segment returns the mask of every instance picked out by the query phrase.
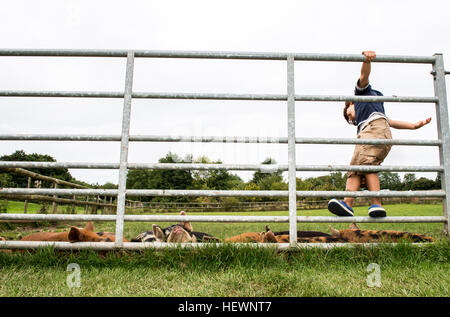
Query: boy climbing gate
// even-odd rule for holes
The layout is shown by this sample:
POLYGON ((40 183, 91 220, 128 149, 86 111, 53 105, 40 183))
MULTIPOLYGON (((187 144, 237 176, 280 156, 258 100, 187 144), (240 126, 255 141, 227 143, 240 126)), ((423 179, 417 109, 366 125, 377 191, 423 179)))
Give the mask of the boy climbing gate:
MULTIPOLYGON (((390 127, 398 129, 418 129, 430 122, 431 118, 419 121, 415 123, 393 120, 386 116, 383 102, 354 102, 346 101, 343 113, 345 119, 348 123, 357 127, 357 138, 364 139, 392 139, 390 127)), ((391 149, 391 145, 384 144, 380 145, 356 144, 354 152, 350 165, 380 165, 384 160, 391 149)), ((369 82, 369 78, 371 70, 371 63, 376 57, 375 51, 364 51, 365 60, 362 65, 360 77, 357 82, 355 89, 355 95, 372 96, 383 96, 382 93, 372 88, 369 82)), ((346 191, 357 191, 362 186, 366 185, 369 191, 380 191, 380 184, 377 173, 348 171, 346 187, 346 191)), ((347 197, 343 200, 331 199, 328 204, 329 211, 339 216, 353 216, 354 212, 352 206, 355 198, 347 197)), ((386 217, 386 211, 382 206, 380 197, 374 197, 370 199, 372 204, 369 208, 369 216, 374 217, 386 217)))

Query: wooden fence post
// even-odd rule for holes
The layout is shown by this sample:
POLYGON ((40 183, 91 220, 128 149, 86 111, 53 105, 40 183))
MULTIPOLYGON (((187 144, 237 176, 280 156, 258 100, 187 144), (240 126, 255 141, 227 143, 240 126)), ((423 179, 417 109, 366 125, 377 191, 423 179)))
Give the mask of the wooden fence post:
MULTIPOLYGON (((24 213, 27 213, 28 205, 28 200, 25 200, 24 209, 24 213)), ((31 177, 28 177, 27 188, 30 188, 31 186, 31 177)))
POLYGON ((96 198, 96 202, 97 206, 96 204, 94 209, 93 207, 93 213, 98 214, 98 209, 99 205, 98 207, 99 201, 99 196, 97 196, 96 198))
MULTIPOLYGON (((52 213, 55 214, 57 210, 57 204, 58 203, 54 202, 52 204, 52 213)), ((58 186, 56 182, 54 183, 54 187, 56 190, 58 186)), ((57 195, 53 195, 53 198, 57 198, 57 195)))
MULTIPOLYGON (((88 214, 88 206, 90 205, 86 204, 85 210, 85 214, 88 214)), ((86 202, 89 202, 89 196, 86 196, 86 202)))
MULTIPOLYGON (((71 213, 74 214, 76 213, 75 208, 76 208, 74 203, 73 205, 72 203, 71 209, 71 213)), ((74 201, 75 199, 76 201, 76 196, 75 195, 72 197, 74 201)))

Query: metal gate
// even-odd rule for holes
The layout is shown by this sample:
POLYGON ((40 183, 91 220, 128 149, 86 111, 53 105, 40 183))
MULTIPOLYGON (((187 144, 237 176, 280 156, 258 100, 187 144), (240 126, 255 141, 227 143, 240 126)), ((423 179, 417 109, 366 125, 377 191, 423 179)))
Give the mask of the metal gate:
MULTIPOLYGON (((342 95, 297 95, 294 90, 294 61, 332 61, 363 62, 364 55, 283 53, 203 52, 196 51, 98 50, 31 50, 1 49, 0 56, 56 56, 79 57, 126 57, 126 74, 124 91, 117 92, 81 91, 10 91, 0 90, 0 97, 62 97, 85 98, 123 98, 122 131, 120 135, 48 135, 0 134, 0 140, 71 141, 121 141, 120 163, 25 162, 0 162, 0 167, 51 168, 119 169, 119 185, 117 190, 81 189, 47 189, 1 188, 0 193, 9 194, 74 195, 117 196, 117 215, 0 214, 0 220, 73 221, 116 221, 116 242, 87 243, 0 241, 0 247, 13 248, 35 248, 52 244, 56 249, 87 249, 106 250, 119 248, 136 249, 174 247, 180 245, 165 243, 122 243, 124 221, 159 222, 178 221, 205 222, 257 222, 261 223, 276 222, 289 223, 290 243, 280 244, 261 244, 282 249, 297 247, 329 247, 340 246, 344 244, 297 244, 297 223, 444 223, 444 230, 448 236, 450 201, 447 196, 450 191, 450 146, 449 123, 445 79, 446 73, 442 53, 431 56, 378 56, 374 62, 432 64, 435 97, 362 96, 342 95), (277 143, 288 144, 288 165, 238 164, 128 163, 128 152, 129 142, 221 142, 248 143, 272 143, 275 138, 259 137, 228 137, 129 135, 131 104, 133 98, 166 99, 241 100, 287 101, 288 137, 276 138, 277 143), (186 58, 209 59, 276 60, 285 60, 287 67, 287 94, 229 94, 132 92, 134 58, 186 58), (313 138, 297 137, 295 131, 295 101, 375 101, 392 102, 435 103, 438 132, 438 140, 389 140, 338 138, 313 138), (131 169, 223 170, 272 171, 288 171, 289 191, 163 190, 126 190, 127 171, 131 169), (289 197, 289 216, 221 216, 125 215, 125 196, 177 196, 232 196, 289 197), (375 144, 439 146, 440 166, 365 166, 297 165, 295 144, 375 144), (296 191, 296 171, 357 171, 440 172, 443 190, 431 191, 381 191, 377 192, 363 191, 350 192, 344 191, 296 191), (369 217, 297 216, 296 197, 438 197, 443 198, 443 216, 395 217, 373 218, 369 217)), ((181 244, 182 248, 188 246, 202 247, 203 243, 191 244, 181 244)))

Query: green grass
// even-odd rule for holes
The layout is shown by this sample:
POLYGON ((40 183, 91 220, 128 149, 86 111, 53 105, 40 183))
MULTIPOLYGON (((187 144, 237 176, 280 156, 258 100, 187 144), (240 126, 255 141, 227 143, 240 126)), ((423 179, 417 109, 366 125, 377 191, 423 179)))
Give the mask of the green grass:
MULTIPOLYGON (((10 213, 24 213, 24 202, 18 201, 8 201, 8 208, 7 212, 10 213)), ((40 207, 41 209, 42 204, 35 203, 29 202, 28 205, 27 209, 27 213, 33 214, 35 213, 39 213, 40 207)), ((71 206, 67 205, 58 205, 58 211, 59 213, 64 212, 69 209, 71 210, 71 206)), ((80 206, 76 206, 75 210, 77 214, 78 213, 85 213, 85 207, 80 206)), ((51 214, 52 205, 53 204, 49 203, 47 205, 47 212, 51 214)))
MULTIPOLYGON (((450 296, 450 242, 442 233, 443 223, 433 224, 360 224, 361 229, 389 229, 402 230, 430 235, 439 240, 435 244, 419 247, 404 242, 395 246, 382 246, 378 248, 366 248, 321 250, 315 249, 279 252, 273 249, 224 247, 211 247, 193 250, 172 249, 163 251, 147 250, 143 252, 114 252, 99 254, 92 251, 74 252, 58 252, 48 248, 30 252, 0 253, 0 296, 194 296, 247 296, 251 297, 286 296, 450 296), (70 263, 78 263, 81 269, 81 288, 69 288, 66 283, 69 273, 66 266, 70 263), (381 287, 369 287, 366 280, 371 273, 366 270, 370 263, 379 264, 381 276, 381 287)), ((263 231, 265 224, 193 223, 194 229, 210 233, 218 237, 223 238, 247 231, 263 231)), ((442 215, 442 205, 422 205, 405 204, 385 206, 390 216, 433 216, 442 215)), ((0 224, 0 235, 13 239, 36 230, 64 230, 69 224, 62 223, 48 224, 22 225, 0 224)), ((151 223, 125 223, 125 237, 132 238, 142 231, 151 229, 151 223)), ((299 229, 328 231, 328 224, 298 224, 299 229)), ((114 223, 98 222, 95 229, 114 232, 114 223)), ((327 210, 299 210, 300 215, 329 215, 327 210)), ((238 214, 261 215, 287 215, 287 212, 252 212, 238 214)), ((270 224, 273 230, 287 230, 289 224, 270 224)), ((367 207, 356 207, 356 215, 367 215, 367 207)), ((349 224, 336 224, 336 229, 346 228, 349 224)), ((219 213, 230 215, 237 213, 219 213)))
MULTIPOLYGON (((24 211, 24 202, 14 201, 8 201, 8 213, 23 213, 24 211)), ((28 203, 27 212, 30 213, 37 213, 41 207, 41 204, 31 203, 32 202, 28 203)))
POLYGON ((79 253, 55 252, 51 249, 42 249, 34 253, 16 254, 0 254, 0 296, 179 296, 246 296, 295 296, 449 296, 450 274, 449 268, 450 256, 448 243, 441 243, 419 248, 408 245, 387 246, 376 249, 358 249, 306 250, 279 253, 271 249, 238 248, 231 246, 220 248, 212 247, 196 250, 184 250, 178 249, 129 253, 110 253, 103 257, 93 252, 84 251, 79 253), (69 263, 78 263, 81 269, 81 288, 69 288, 66 281, 70 273, 66 271, 69 263), (366 282, 370 273, 366 268, 371 262, 380 265, 381 287, 369 287, 366 282))

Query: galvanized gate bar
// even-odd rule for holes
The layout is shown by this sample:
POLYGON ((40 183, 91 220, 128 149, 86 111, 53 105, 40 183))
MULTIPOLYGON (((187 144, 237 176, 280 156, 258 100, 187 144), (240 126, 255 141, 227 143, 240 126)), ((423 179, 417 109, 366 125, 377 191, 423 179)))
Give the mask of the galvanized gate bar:
MULTIPOLYGON (((440 175, 441 175, 441 179, 442 189, 448 194, 450 194, 450 131, 449 114, 448 110, 446 89, 445 74, 444 62, 442 54, 435 54, 436 61, 433 65, 433 71, 435 72, 434 79, 434 85, 435 95, 439 98, 439 102, 436 105, 437 124, 438 134, 438 138, 443 141, 439 149, 440 164, 444 166, 444 168, 440 175)), ((444 227, 444 231, 449 235, 449 230, 448 225, 450 221, 450 201, 449 197, 446 197, 443 202, 443 215, 448 219, 444 227)))
MULTIPOLYGON (((35 249, 45 247, 52 247, 57 250, 94 250, 98 251, 107 250, 114 250, 118 247, 112 242, 79 242, 75 243, 63 242, 48 242, 26 241, 0 241, 0 248, 21 249, 35 249)), ((172 243, 150 242, 139 243, 125 242, 122 247, 128 250, 136 250, 155 249, 157 250, 169 248, 195 249, 213 247, 221 247, 229 245, 231 243, 172 243)), ((395 243, 298 243, 294 248, 301 249, 319 248, 322 249, 347 248, 372 248, 391 246, 395 246, 395 243)), ((232 245, 238 247, 261 248, 271 248, 279 250, 287 250, 293 247, 287 243, 239 243, 232 245)), ((418 247, 425 247, 430 244, 424 243, 415 243, 411 246, 418 247)))
MULTIPOLYGON (((164 170, 238 170, 272 172, 283 171, 288 171, 288 165, 282 164, 217 164, 183 163, 127 163, 128 169, 141 169, 164 170)), ((439 172, 443 171, 443 166, 377 166, 355 165, 296 165, 296 171, 353 171, 368 172, 391 171, 400 171, 405 172, 409 171, 432 172, 439 172)), ((120 164, 114 163, 80 163, 58 162, 28 162, 0 161, 0 168, 5 167, 38 168, 71 168, 94 169, 115 169, 120 168, 120 164)))
POLYGON ((399 145, 422 146, 439 146, 443 142, 440 140, 431 140, 409 139, 364 139, 342 138, 304 138, 299 137, 295 139, 297 144, 368 144, 379 145, 384 144, 399 145))
POLYGON ((288 142, 288 180, 289 202, 289 231, 290 233, 289 238, 291 246, 295 246, 297 242, 297 223, 296 219, 297 215, 296 192, 296 153, 295 130, 295 90, 294 67, 294 60, 293 56, 288 56, 287 61, 287 88, 288 100, 287 104, 288 142))
MULTIPOLYGON (((226 216, 220 215, 216 216, 190 215, 183 216, 175 215, 125 215, 124 220, 128 222, 182 222, 186 221, 193 222, 209 222, 232 223, 290 223, 290 216, 226 216)), ((357 216, 353 217, 317 216, 296 216, 296 222, 303 223, 350 223, 354 222, 361 223, 445 223, 447 219, 443 216, 401 216, 377 218, 357 216)), ((79 222, 90 221, 97 221, 112 222, 116 221, 116 215, 66 214, 0 214, 0 220, 21 220, 44 221, 75 221, 79 222)))
MULTIPOLYGON (((336 61, 341 62, 345 61, 358 62, 362 62, 366 59, 360 54, 329 54, 307 53, 288 53, 266 52, 241 52, 219 51, 214 52, 208 51, 175 51, 153 50, 134 50, 135 57, 164 58, 190 58, 213 59, 239 59, 262 60, 286 60, 289 56, 293 56, 295 60, 312 61, 336 61)), ((127 57, 128 50, 94 50, 60 49, 0 49, 0 56, 47 56, 86 57, 127 57)), ((409 56, 387 55, 377 55, 376 59, 372 62, 414 63, 423 63, 432 64, 435 60, 434 56, 409 56)))
MULTIPOLYGON (((182 99, 189 100, 193 99, 198 100, 237 100, 270 101, 287 101, 287 95, 277 94, 226 94, 204 93, 167 93, 145 92, 132 92, 132 98, 153 99, 182 99)), ((408 96, 366 96, 344 95, 295 95, 295 101, 324 101, 328 102, 333 101, 376 102, 381 102, 432 103, 438 102, 438 98, 434 97, 408 96)), ((0 97, 53 97, 76 98, 124 98, 123 92, 79 91, 29 91, 7 90, 0 90, 0 97)))
MULTIPOLYGON (((250 100, 287 101, 287 95, 267 94, 225 94, 203 93, 167 93, 145 92, 133 92, 133 98, 158 99, 183 99, 214 100, 250 100)), ((425 103, 433 103, 437 102, 437 98, 433 97, 413 96, 366 96, 344 95, 295 95, 295 101, 339 101, 382 102, 406 102, 410 103, 414 102, 425 103)))
MULTIPOLYGON (((126 196, 201 196, 210 197, 214 196, 223 197, 230 197, 234 196, 239 197, 245 196, 258 197, 288 197, 289 191, 265 190, 252 191, 250 190, 186 190, 142 189, 126 189, 126 196)), ((417 191, 382 191, 377 192, 370 191, 296 191, 298 197, 445 197, 445 191, 441 190, 417 191)), ((49 195, 68 195, 83 196, 90 195, 113 196, 117 195, 118 190, 114 189, 57 189, 13 188, 4 188, 0 190, 0 194, 26 194, 49 195)))
POLYGON ((127 175, 128 171, 127 164, 128 160, 129 138, 131 107, 131 99, 133 79, 134 61, 134 53, 130 51, 127 55, 125 88, 123 112, 122 125, 121 144, 120 161, 117 204, 116 223, 116 238, 115 243, 117 247, 122 247, 123 243, 123 236, 124 218, 125 210, 126 188, 127 175))
MULTIPOLYGON (((129 163, 128 165, 129 169, 152 169, 175 170, 251 170, 269 172, 284 171, 288 171, 288 166, 281 164, 270 164, 272 165, 264 164, 202 164, 180 163, 129 163)), ((296 165, 295 169, 298 171, 367 171, 371 172, 380 171, 405 171, 438 172, 443 170, 443 166, 375 166, 353 165, 337 165, 333 166, 325 165, 296 165)))
POLYGON ((2 90, 0 92, 0 96, 5 97, 51 97, 74 98, 124 98, 124 92, 114 92, 92 91, 32 91, 2 90))
MULTIPOLYGON (((276 144, 288 144, 288 137, 262 137, 240 136, 191 136, 149 135, 129 135, 129 141, 142 142, 172 142, 227 143, 253 143, 276 144)), ((405 139, 367 139, 345 138, 318 138, 296 137, 295 140, 296 144, 385 144, 398 145, 421 146, 438 146, 442 144, 441 140, 405 139)), ((0 134, 0 140, 17 141, 114 141, 121 141, 121 135, 68 135, 46 134, 0 134)))

